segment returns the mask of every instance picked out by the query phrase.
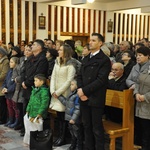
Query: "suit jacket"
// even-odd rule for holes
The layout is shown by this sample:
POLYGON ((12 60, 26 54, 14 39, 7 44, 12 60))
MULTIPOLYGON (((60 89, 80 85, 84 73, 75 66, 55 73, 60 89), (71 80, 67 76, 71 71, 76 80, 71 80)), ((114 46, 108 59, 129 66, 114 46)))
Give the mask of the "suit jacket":
POLYGON ((78 75, 77 80, 78 88, 82 88, 82 89, 84 93, 88 98, 88 100, 83 102, 84 101, 80 101, 80 105, 85 105, 83 104, 96 107, 103 107, 105 106, 106 88, 107 88, 108 76, 111 69, 111 63, 109 58, 104 54, 102 50, 100 50, 100 52, 91 58, 90 59, 90 54, 83 59, 80 72, 78 75))
POLYGON ((127 87, 126 82, 126 76, 124 75, 121 77, 116 81, 114 80, 116 79, 110 79, 108 82, 108 87, 106 88, 114 90, 122 91, 129 88, 127 87))

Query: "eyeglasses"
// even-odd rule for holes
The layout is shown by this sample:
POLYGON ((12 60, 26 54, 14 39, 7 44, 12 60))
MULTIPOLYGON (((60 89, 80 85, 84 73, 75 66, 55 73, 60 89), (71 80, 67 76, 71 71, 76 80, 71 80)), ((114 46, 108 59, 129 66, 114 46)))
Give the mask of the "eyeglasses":
POLYGON ((122 56, 128 56, 128 54, 127 53, 123 53, 122 56))
POLYGON ((121 69, 113 69, 112 67, 111 71, 115 71, 116 72, 120 70, 121 69))

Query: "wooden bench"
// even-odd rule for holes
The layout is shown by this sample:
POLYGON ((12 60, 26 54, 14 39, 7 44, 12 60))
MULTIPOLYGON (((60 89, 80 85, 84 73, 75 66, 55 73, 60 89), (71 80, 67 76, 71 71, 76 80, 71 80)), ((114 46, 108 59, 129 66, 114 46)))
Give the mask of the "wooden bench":
POLYGON ((107 90, 106 97, 106 105, 109 106, 122 109, 122 124, 118 124, 110 121, 105 120, 103 121, 105 132, 109 135, 110 141, 110 146, 109 144, 110 150, 116 150, 115 144, 116 140, 116 138, 121 137, 122 137, 122 150, 133 150, 134 148, 134 110, 134 106, 133 91, 128 89, 128 90, 121 91, 111 90, 107 90))

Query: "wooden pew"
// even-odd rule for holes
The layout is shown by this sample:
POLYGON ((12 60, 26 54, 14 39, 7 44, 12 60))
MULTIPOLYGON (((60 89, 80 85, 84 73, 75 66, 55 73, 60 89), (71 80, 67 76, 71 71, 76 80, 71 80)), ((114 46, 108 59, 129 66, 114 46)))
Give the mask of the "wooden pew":
POLYGON ((50 126, 54 133, 54 125, 55 119, 57 116, 57 112, 56 111, 49 108, 48 111, 49 114, 50 112, 50 126))
POLYGON ((123 112, 122 121, 123 119, 122 124, 118 124, 110 121, 105 120, 103 121, 105 132, 109 135, 110 141, 110 146, 109 144, 110 150, 116 150, 115 143, 117 137, 122 137, 122 150, 133 150, 134 148, 134 139, 133 141, 134 135, 134 106, 133 91, 128 89, 128 90, 121 91, 111 90, 107 90, 106 99, 106 105, 109 106, 118 108, 122 109, 123 112))

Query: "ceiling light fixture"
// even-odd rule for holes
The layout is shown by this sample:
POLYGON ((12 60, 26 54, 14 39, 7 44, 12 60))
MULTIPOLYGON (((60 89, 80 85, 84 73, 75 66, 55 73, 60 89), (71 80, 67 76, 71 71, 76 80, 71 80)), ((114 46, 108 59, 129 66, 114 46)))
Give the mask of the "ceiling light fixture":
POLYGON ((87 0, 88 3, 92 3, 96 0, 87 0))

